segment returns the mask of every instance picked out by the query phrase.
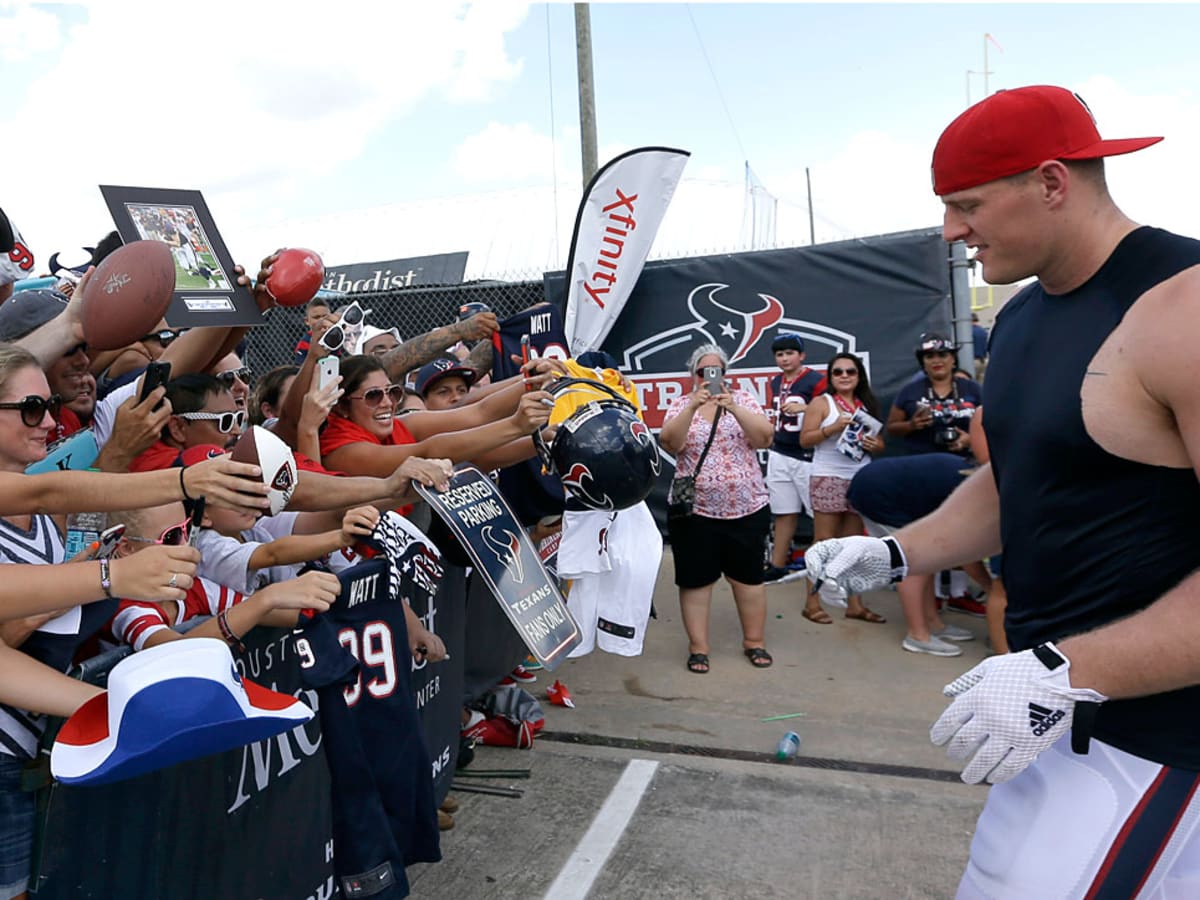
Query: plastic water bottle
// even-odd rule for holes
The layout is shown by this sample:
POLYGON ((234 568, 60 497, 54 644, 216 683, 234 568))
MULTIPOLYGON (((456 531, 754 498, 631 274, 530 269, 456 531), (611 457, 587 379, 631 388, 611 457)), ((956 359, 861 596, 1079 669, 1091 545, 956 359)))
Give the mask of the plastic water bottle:
POLYGON ((785 761, 796 757, 800 747, 801 739, 799 735, 793 731, 788 731, 780 740, 776 752, 777 760, 781 761, 785 761))

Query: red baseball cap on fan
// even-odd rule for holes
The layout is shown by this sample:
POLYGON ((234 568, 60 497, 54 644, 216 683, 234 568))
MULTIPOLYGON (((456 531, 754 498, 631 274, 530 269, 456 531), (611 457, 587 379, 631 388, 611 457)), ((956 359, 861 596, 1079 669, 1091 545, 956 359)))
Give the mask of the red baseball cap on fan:
POLYGON ((1161 141, 1163 137, 1152 137, 1106 140, 1101 139, 1091 112, 1079 95, 1061 87, 1036 85, 997 92, 972 106, 954 120, 940 136, 933 154, 932 169, 934 193, 941 196, 1034 169, 1047 160, 1085 160, 1130 153, 1161 141))

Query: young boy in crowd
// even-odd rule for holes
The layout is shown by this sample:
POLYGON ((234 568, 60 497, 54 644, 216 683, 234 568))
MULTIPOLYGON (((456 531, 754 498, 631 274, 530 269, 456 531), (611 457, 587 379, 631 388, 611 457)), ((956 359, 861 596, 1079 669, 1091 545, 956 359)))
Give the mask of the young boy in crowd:
POLYGON ((327 300, 320 297, 315 297, 305 306, 305 321, 306 333, 297 343, 294 353, 294 365, 302 365, 309 351, 316 324, 331 317, 331 308, 327 300))
POLYGON ((800 447, 799 436, 806 406, 826 385, 826 376, 805 366, 805 345, 802 337, 794 332, 780 332, 772 342, 772 350, 780 373, 770 380, 770 411, 775 427, 774 442, 769 450, 766 481, 774 523, 772 558, 764 573, 765 581, 775 581, 787 574, 792 542, 801 513, 811 510, 809 484, 812 450, 800 447))

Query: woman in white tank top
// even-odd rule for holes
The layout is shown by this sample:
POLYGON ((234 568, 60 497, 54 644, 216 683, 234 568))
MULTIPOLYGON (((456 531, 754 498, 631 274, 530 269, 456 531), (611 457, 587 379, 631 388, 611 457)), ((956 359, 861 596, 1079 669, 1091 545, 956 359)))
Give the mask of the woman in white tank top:
MULTIPOLYGON (((826 393, 815 396, 806 410, 800 437, 801 446, 814 448, 810 487, 814 520, 814 542, 833 538, 863 534, 863 520, 848 504, 846 497, 850 482, 858 470, 871 462, 871 454, 883 451, 877 403, 870 389, 868 377, 861 360, 852 353, 839 353, 827 364, 828 386, 826 393)), ((863 606, 861 596, 851 595, 847 600, 846 617, 882 624, 886 619, 863 606)), ((821 606, 819 593, 813 592, 807 597, 804 617, 818 624, 832 624, 832 618, 821 606)))

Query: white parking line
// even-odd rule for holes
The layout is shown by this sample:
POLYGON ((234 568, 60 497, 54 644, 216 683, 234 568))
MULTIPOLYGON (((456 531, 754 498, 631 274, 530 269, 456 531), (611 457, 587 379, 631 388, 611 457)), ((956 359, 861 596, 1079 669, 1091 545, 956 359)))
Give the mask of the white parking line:
POLYGON ((658 766, 657 761, 635 759, 630 761, 577 847, 545 894, 545 900, 584 900, 633 815, 658 766))

